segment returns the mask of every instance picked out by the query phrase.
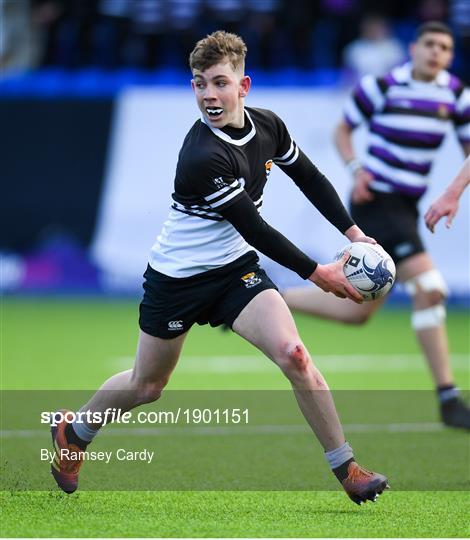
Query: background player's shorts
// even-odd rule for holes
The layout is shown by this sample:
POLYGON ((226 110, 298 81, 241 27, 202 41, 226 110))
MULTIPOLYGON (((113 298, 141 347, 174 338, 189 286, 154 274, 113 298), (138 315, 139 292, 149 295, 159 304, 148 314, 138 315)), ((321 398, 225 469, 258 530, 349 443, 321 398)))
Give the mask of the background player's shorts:
POLYGON ((225 266, 186 278, 173 278, 160 273, 148 266, 144 276, 144 295, 140 307, 139 327, 146 333, 159 338, 170 339, 187 332, 195 322, 201 325, 208 324, 214 327, 225 324, 231 328, 235 320, 247 304, 258 294, 265 289, 278 289, 258 264, 258 256, 252 251, 225 266))
POLYGON ((397 193, 389 193, 373 192, 374 199, 364 204, 350 204, 351 215, 359 227, 369 236, 375 238, 397 263, 413 255, 426 251, 418 232, 418 216, 417 199, 397 193))

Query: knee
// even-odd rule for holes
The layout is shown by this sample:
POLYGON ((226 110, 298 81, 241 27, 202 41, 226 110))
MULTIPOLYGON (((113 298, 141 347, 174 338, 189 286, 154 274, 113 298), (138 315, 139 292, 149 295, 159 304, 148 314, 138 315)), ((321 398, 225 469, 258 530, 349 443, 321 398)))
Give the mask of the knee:
POLYGON ((134 381, 134 388, 136 395, 136 400, 139 405, 156 401, 160 398, 167 381, 150 382, 146 381, 134 381))
POLYGON ((413 302, 414 310, 427 309, 444 303, 446 297, 441 290, 434 289, 426 291, 422 290, 417 290, 413 298, 413 302))
POLYGON ((311 361, 308 353, 305 347, 300 340, 294 340, 279 347, 277 363, 288 378, 306 373, 311 361))
POLYGON ((426 309, 439 304, 443 303, 448 294, 448 290, 445 282, 439 271, 435 269, 431 269, 431 270, 424 272, 405 282, 404 285, 407 292, 412 296, 413 300, 414 309, 419 310, 426 309))
POLYGON ((411 323, 414 330, 417 331, 435 328, 442 326, 444 324, 446 317, 446 309, 443 300, 444 298, 442 294, 437 291, 432 291, 431 293, 427 293, 420 298, 416 297, 411 318, 411 323))

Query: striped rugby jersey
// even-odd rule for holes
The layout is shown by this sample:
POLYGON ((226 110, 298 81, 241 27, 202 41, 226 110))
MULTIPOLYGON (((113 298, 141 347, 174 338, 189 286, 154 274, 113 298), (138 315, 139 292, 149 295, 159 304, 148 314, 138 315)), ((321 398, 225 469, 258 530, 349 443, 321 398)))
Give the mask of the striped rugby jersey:
POLYGON ((434 81, 428 83, 412 79, 410 62, 393 70, 381 79, 365 75, 354 90, 345 107, 344 114, 345 120, 353 129, 363 122, 368 124, 367 153, 363 165, 374 177, 369 187, 378 191, 387 192, 399 192, 415 197, 423 195, 428 186, 427 178, 437 151, 452 123, 460 143, 470 143, 470 94, 461 81, 446 71, 441 71, 434 81))
POLYGON ((295 162, 299 155, 299 149, 290 136, 282 120, 271 111, 245 107, 245 127, 241 129, 229 128, 217 129, 205 123, 204 119, 198 120, 189 131, 180 150, 175 178, 175 188, 170 213, 150 253, 149 263, 156 271, 175 278, 184 278, 223 266, 235 260, 253 249, 232 225, 219 213, 234 203, 246 192, 259 210, 263 201, 263 190, 269 176, 273 162, 286 167, 295 162))

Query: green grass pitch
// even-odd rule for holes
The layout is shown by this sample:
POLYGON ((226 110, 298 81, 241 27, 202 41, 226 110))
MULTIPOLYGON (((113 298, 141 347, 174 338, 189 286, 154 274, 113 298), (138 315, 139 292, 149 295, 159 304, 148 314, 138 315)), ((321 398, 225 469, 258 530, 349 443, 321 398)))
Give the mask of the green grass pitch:
MULTIPOLYGON (((356 507, 333 483, 330 491, 152 491, 151 484, 146 491, 80 491, 70 496, 58 492, 45 464, 42 491, 1 491, 1 537, 379 537, 469 537, 470 533, 468 522, 468 474, 458 491, 402 491, 392 488, 375 503, 356 507)), ((136 343, 138 301, 14 299, 9 297, 1 302, 1 384, 3 390, 91 390, 110 375, 131 365, 136 343)), ((351 328, 297 316, 296 321, 302 338, 333 390, 432 390, 432 383, 410 328, 407 309, 389 309, 381 312, 365 327, 351 328)), ((233 334, 206 327, 195 327, 187 339, 181 360, 168 386, 168 390, 215 389, 281 390, 290 388, 280 372, 249 345, 233 334)), ((451 310, 448 317, 449 340, 457 383, 464 390, 470 390, 470 329, 468 312, 451 310)), ((465 433, 447 430, 435 432, 436 439, 444 437, 449 446, 462 449, 470 469, 470 439, 465 433)), ((411 457, 397 457, 395 485, 416 471, 411 457)), ((443 472, 423 460, 423 471, 431 480, 443 472)), ((1 474, 8 473, 9 466, 2 455, 1 474)), ((319 460, 318 475, 325 475, 326 465, 319 460)), ((12 444, 26 445, 28 440, 17 438, 12 444)), ((358 443, 367 437, 352 433, 358 443)), ((417 434, 409 433, 399 437, 412 437, 417 434)))

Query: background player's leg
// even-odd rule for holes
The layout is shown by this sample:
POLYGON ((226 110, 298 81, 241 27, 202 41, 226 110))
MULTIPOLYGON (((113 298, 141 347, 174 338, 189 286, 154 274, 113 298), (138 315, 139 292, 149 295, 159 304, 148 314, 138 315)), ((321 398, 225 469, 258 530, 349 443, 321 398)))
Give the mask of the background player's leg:
POLYGON ((163 389, 166 385, 179 357, 186 334, 167 340, 151 336, 141 330, 140 333, 135 363, 133 369, 121 372, 108 379, 93 396, 87 404, 82 407, 81 411, 104 411, 109 408, 121 408, 123 412, 142 404, 152 402, 159 398, 163 389))
MULTIPOLYGON (((425 290, 419 283, 419 276, 435 269, 432 261, 427 253, 419 253, 404 260, 397 265, 397 277, 402 283, 415 282, 413 297, 413 327, 428 364, 437 387, 452 384, 453 380, 449 355, 447 335, 444 318, 430 317, 426 320, 424 315, 420 318, 420 314, 424 314, 427 310, 439 309, 444 303, 445 297, 443 291, 431 286, 425 290)), ((445 313, 442 308, 441 312, 445 313)))
POLYGON ((398 265, 398 278, 403 281, 408 290, 413 295, 413 305, 412 324, 433 376, 439 396, 441 417, 444 423, 449 426, 470 429, 470 408, 459 397, 459 393, 453 382, 445 323, 445 310, 444 303, 446 292, 446 288, 442 278, 434 267, 428 254, 421 253, 408 258, 398 265))
POLYGON ((384 298, 369 302, 365 302, 360 305, 348 299, 342 299, 337 297, 330 293, 327 293, 318 288, 306 287, 293 287, 285 290, 281 293, 289 308, 296 311, 321 318, 349 324, 354 324, 358 325, 366 323, 373 313, 379 309, 385 301, 384 298))
POLYGON ((293 318, 285 302, 277 291, 270 289, 262 292, 252 299, 235 320, 233 326, 234 331, 253 344, 277 364, 287 377, 291 383, 301 410, 322 445, 327 451, 338 448, 346 442, 336 411, 330 391, 322 375, 314 365, 298 334, 293 318))

